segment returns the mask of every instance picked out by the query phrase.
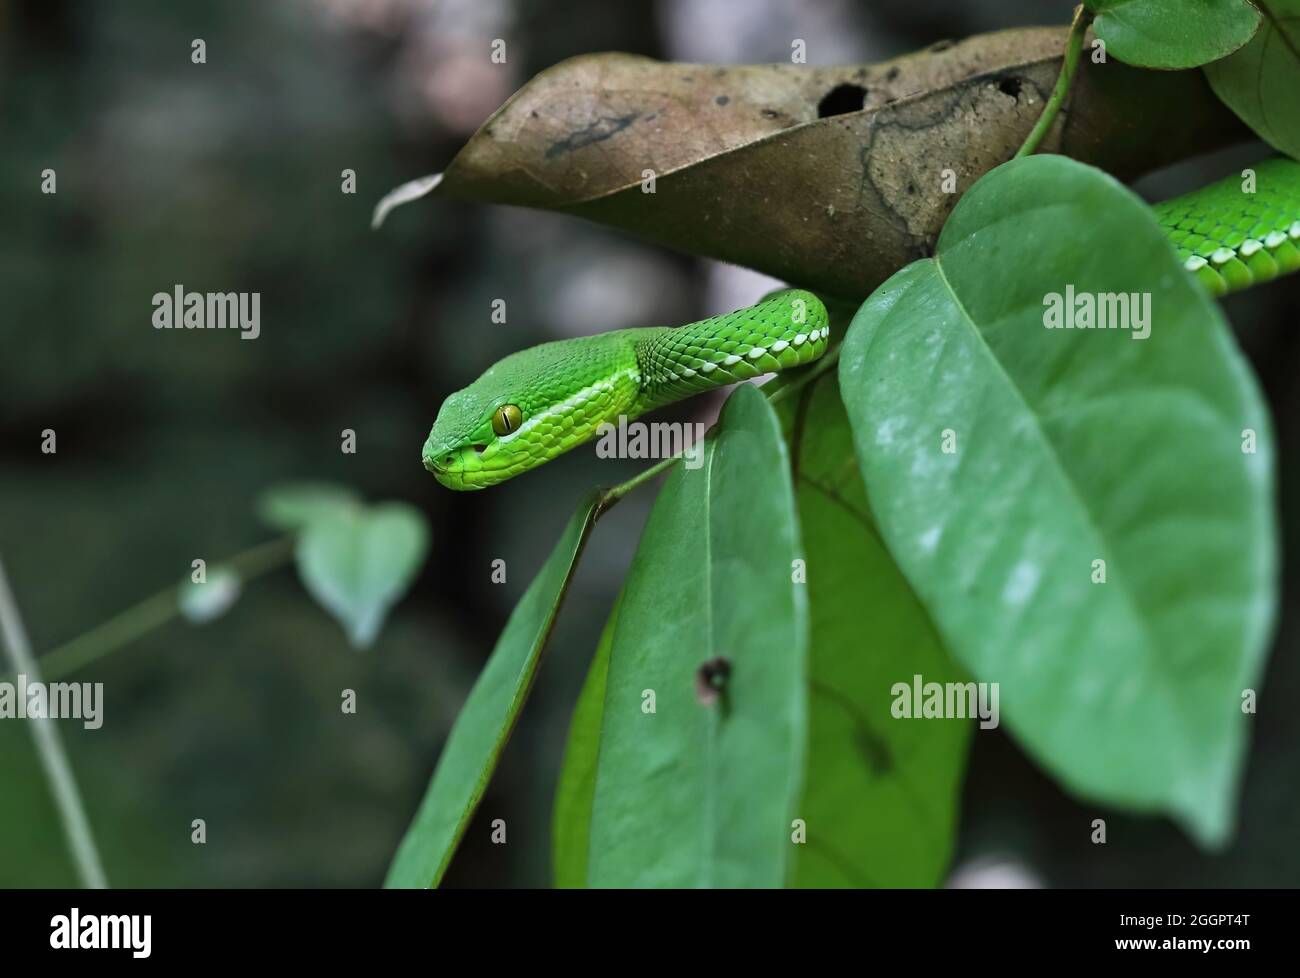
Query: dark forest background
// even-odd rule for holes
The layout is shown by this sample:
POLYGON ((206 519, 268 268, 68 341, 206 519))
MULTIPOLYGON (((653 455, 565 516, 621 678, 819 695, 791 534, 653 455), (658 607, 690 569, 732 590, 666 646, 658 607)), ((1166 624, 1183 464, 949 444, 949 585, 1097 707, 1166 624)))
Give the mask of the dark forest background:
MULTIPOLYGON (((431 559, 372 650, 356 652, 287 569, 255 583, 226 616, 202 628, 174 622, 75 675, 107 685, 104 727, 61 725, 114 886, 377 886, 416 806, 455 715, 510 611, 586 488, 632 475, 639 463, 599 461, 589 449, 487 493, 452 494, 420 467, 419 448, 442 399, 501 355, 542 340, 626 326, 686 321, 754 302, 771 284, 759 275, 684 257, 563 216, 431 200, 396 211, 380 234, 368 230, 371 206, 395 184, 442 168, 489 113, 536 71, 584 51, 620 50, 679 60, 742 62, 788 60, 791 37, 805 38, 811 64, 874 61, 978 31, 1069 20, 1070 0, 881 0, 877 2, 517 0, 280 0, 276 2, 0 0, 0 551, 38 652, 54 647, 185 574, 196 556, 215 562, 273 535, 256 517, 257 494, 277 482, 323 478, 420 507, 433 528, 431 559), (153 330, 150 297, 179 283, 194 291, 261 291, 262 336, 153 330), (340 714, 340 689, 358 690, 359 714, 340 714), (490 42, 507 39, 507 65, 489 63, 490 42), (40 431, 57 430, 58 454, 40 453, 40 431), (40 172, 56 169, 58 194, 40 194, 40 172), (207 820, 208 844, 190 844, 193 818, 207 820), (339 452, 341 429, 357 431, 357 454, 339 452), (508 325, 490 323, 494 298, 507 300, 508 325), (358 193, 340 193, 342 169, 357 171, 358 193), (507 560, 507 584, 491 584, 490 562, 507 560), (207 42, 207 64, 190 63, 193 38, 207 42)), ((1231 298, 1226 309, 1269 394, 1279 441, 1286 577, 1283 620, 1262 692, 1236 843, 1218 856, 1199 852, 1166 820, 1129 818, 1066 798, 998 731, 975 736, 954 876, 959 884, 1215 886, 1299 884, 1300 738, 1297 583, 1300 284, 1294 279, 1231 298), (1090 844, 1092 818, 1108 819, 1109 844, 1090 844)), ((547 885, 550 806, 568 719, 591 652, 653 497, 642 490, 600 522, 568 599, 537 687, 447 882, 449 886, 547 885), (489 845, 487 822, 503 816, 510 826, 508 846, 489 845)), ((72 886, 77 881, 24 723, 0 723, 0 886, 72 886)), ((1247 147, 1146 179, 1138 188, 1152 197, 1182 190, 1262 155, 1247 147)), ((718 403, 704 400, 682 410, 706 421, 718 403)))

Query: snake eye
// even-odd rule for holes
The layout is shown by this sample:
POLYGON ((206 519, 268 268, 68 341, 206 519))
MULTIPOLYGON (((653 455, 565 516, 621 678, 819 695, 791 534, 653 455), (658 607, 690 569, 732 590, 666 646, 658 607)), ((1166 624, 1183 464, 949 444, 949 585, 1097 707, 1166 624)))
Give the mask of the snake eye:
POLYGON ((513 404, 504 404, 493 413, 491 421, 493 430, 497 436, 504 436, 518 429, 522 422, 522 414, 520 408, 513 404))

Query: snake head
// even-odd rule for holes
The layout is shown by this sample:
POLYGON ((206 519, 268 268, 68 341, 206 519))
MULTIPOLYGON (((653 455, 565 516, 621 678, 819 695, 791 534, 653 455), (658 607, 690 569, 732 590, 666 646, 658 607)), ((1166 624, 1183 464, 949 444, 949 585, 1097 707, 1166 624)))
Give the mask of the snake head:
POLYGON ((477 490, 503 482, 590 439, 601 422, 627 408, 637 391, 636 361, 631 338, 623 331, 544 344, 505 357, 467 387, 446 397, 421 452, 423 464, 443 486, 457 490, 477 490))
POLYGON ((516 429, 521 425, 522 413, 518 407, 497 397, 488 396, 475 385, 450 395, 443 404, 422 450, 422 460, 425 468, 432 473, 439 483, 451 489, 468 490, 484 488, 508 478, 512 473, 502 472, 499 463, 506 460, 498 435, 493 427, 493 417, 508 417, 514 419, 516 429))

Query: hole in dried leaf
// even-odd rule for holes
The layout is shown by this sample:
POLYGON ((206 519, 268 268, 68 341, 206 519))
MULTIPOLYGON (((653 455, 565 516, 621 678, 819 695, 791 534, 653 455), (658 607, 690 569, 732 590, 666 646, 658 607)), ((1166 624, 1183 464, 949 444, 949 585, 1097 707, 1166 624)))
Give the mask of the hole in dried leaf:
POLYGON ((821 118, 860 111, 864 106, 867 93, 867 88, 859 85, 847 83, 837 86, 824 96, 818 104, 818 116, 821 118))
POLYGON ((999 81, 999 90, 1010 97, 1018 99, 1021 93, 1023 87, 1023 83, 1021 79, 1014 77, 1005 77, 999 81))

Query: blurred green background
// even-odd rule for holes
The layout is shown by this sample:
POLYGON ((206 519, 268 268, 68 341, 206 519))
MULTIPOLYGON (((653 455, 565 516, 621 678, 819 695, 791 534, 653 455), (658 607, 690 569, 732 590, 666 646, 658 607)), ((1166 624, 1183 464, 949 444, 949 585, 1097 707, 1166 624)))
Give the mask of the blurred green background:
MULTIPOLYGON (((75 675, 105 684, 105 723, 98 732, 60 723, 114 886, 377 886, 416 806, 453 719, 507 616, 586 488, 632 475, 639 463, 599 461, 589 449, 486 493, 452 494, 422 471, 418 451, 441 400, 503 354, 546 339, 626 326, 691 320, 752 302, 771 286, 762 276, 676 255, 567 217, 430 200, 399 210, 379 234, 368 230, 370 208, 391 186, 443 167, 471 132, 530 75, 572 54, 615 49, 686 61, 782 61, 800 36, 813 63, 873 61, 977 31, 1069 20, 1069 0, 838 0, 659 0, 282 0, 275 2, 0 0, 0 552, 37 651, 47 651, 187 573, 195 557, 213 563, 272 536, 253 511, 257 493, 278 481, 324 478, 419 506, 433 526, 432 558, 372 650, 357 653, 286 569, 255 583, 226 617, 201 628, 175 622, 75 675), (260 291, 262 336, 152 329, 150 296, 180 284, 193 291, 260 291), (340 713, 341 689, 358 691, 357 715, 340 713), (507 40, 507 64, 489 63, 491 39, 507 40), (190 844, 192 819, 207 820, 207 845, 190 844), (39 193, 44 168, 57 171, 57 195, 39 193), (44 428, 57 430, 57 455, 39 452, 44 428), (357 431, 357 454, 339 452, 343 428, 357 431), (339 192, 344 168, 357 171, 357 194, 339 192), (206 41, 207 64, 190 63, 192 39, 206 41), (507 561, 507 583, 491 584, 492 559, 507 561), (507 301, 507 325, 489 319, 496 298, 507 301)), ((1226 308, 1266 389, 1278 429, 1285 558, 1283 616, 1260 703, 1235 844, 1215 856, 1200 853, 1165 820, 1129 818, 1066 798, 998 731, 975 736, 954 878, 957 885, 1299 885, 1300 737, 1297 580, 1300 285, 1295 279, 1231 298, 1226 308), (1108 819, 1108 845, 1089 843, 1092 818, 1108 819)), ((532 698, 447 880, 451 886, 546 885, 549 881, 549 810, 570 708, 652 498, 643 490, 603 519, 586 553, 532 698), (499 816, 509 823, 509 844, 490 845, 488 823, 499 816)), ((25 724, 0 722, 0 886, 74 886, 76 879, 25 724)), ((1155 197, 1181 191, 1262 155, 1256 145, 1148 178, 1138 189, 1155 197)), ((708 420, 718 401, 683 405, 681 414, 708 420)))

